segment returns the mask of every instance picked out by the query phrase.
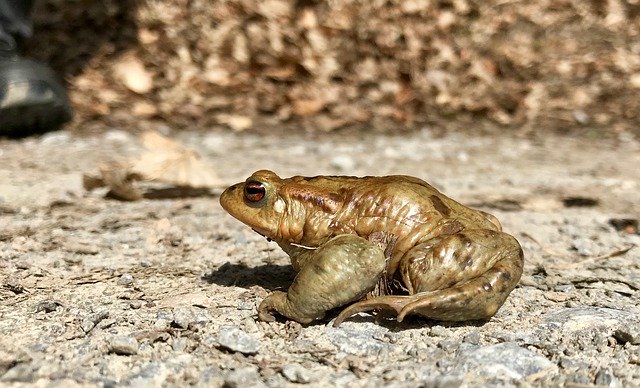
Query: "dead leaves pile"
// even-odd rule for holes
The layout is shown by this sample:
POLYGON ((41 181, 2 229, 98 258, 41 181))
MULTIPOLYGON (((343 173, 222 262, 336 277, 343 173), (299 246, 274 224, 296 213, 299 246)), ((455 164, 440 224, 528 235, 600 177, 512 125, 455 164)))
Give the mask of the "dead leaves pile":
POLYGON ((99 188, 105 187, 109 189, 107 196, 114 198, 127 201, 134 201, 146 198, 166 198, 205 195, 213 194, 211 190, 224 188, 226 186, 217 176, 211 163, 203 158, 196 152, 171 139, 153 131, 146 131, 140 137, 140 141, 145 150, 139 156, 130 160, 115 161, 107 162, 100 166, 98 174, 83 174, 83 185, 85 189, 90 191, 99 188), (145 185, 142 183, 154 183, 159 185, 151 186, 145 185))
MULTIPOLYGON (((46 0, 46 20, 85 20, 88 25, 112 25, 110 39, 120 41, 121 20, 133 19, 137 44, 93 52, 94 57, 72 81, 72 97, 78 111, 79 129, 92 120, 122 125, 135 121, 160 119, 172 126, 209 128, 217 124, 237 131, 287 126, 299 129, 329 131, 344 127, 360 127, 387 130, 437 125, 467 129, 490 125, 533 130, 601 127, 614 131, 637 130, 640 119, 640 60, 640 6, 635 2, 616 0, 593 2, 573 1, 425 1, 421 0, 355 1, 226 0, 213 2, 205 0, 139 1, 135 7, 113 0, 93 4, 87 0, 69 5, 63 0, 46 0), (82 17, 74 17, 78 8, 84 10, 82 17)), ((66 37, 59 23, 55 23, 56 33, 47 38, 61 40, 33 50, 56 56, 68 51, 55 48, 66 41, 77 42, 77 25, 66 37)))

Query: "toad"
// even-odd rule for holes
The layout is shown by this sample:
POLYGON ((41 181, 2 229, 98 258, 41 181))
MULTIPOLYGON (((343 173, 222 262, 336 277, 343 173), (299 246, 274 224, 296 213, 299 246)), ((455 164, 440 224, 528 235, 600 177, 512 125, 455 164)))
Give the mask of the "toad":
POLYGON ((408 176, 353 177, 343 176, 294 177, 283 179, 266 169, 254 173, 244 182, 230 186, 221 194, 220 203, 226 211, 264 237, 277 243, 289 256, 297 274, 287 292, 275 291, 262 301, 258 309, 259 319, 273 322, 275 313, 304 324, 323 318, 328 310, 348 305, 334 320, 335 327, 353 314, 374 310, 394 317, 400 322, 408 315, 415 314, 435 320, 450 321, 483 320, 493 316, 519 281, 523 268, 523 252, 516 239, 502 230, 500 223, 490 214, 466 207, 443 194, 423 180, 408 176))

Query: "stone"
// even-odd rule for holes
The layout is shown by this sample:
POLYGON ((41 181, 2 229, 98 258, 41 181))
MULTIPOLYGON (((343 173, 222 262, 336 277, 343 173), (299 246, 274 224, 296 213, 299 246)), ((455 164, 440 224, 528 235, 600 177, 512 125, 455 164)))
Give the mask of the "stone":
POLYGON ((353 170, 356 164, 352 157, 348 155, 339 155, 332 158, 330 162, 331 166, 342 172, 345 172, 353 170))
POLYGON ((138 341, 134 337, 130 336, 115 336, 110 339, 109 344, 109 351, 116 354, 121 355, 133 355, 137 354, 138 350, 138 341))
POLYGON ((229 326, 222 326, 219 331, 218 336, 218 341, 219 345, 234 352, 238 352, 249 355, 258 353, 260 346, 260 342, 255 338, 237 327, 229 326))
POLYGON ((467 351, 461 349, 460 354, 459 367, 468 372, 476 372, 478 375, 489 378, 494 377, 512 379, 521 379, 531 375, 540 373, 545 371, 554 372, 557 370, 556 364, 530 350, 523 348, 512 342, 490 345, 467 351))
POLYGON ((195 316, 191 308, 185 307, 179 307, 173 309, 173 324, 178 327, 183 329, 187 329, 191 323, 195 322, 195 316))
POLYGON ((288 380, 293 383, 298 383, 305 384, 311 382, 311 376, 308 370, 299 364, 288 364, 282 367, 282 375, 288 380))
POLYGON ((385 333, 389 330, 370 322, 367 322, 352 326, 348 324, 344 324, 337 328, 327 327, 327 333, 330 341, 336 346, 339 351, 344 353, 358 356, 373 355, 377 355, 382 351, 390 349, 389 343, 375 338, 383 338, 385 333))
POLYGON ((228 373, 225 379, 223 386, 231 388, 258 387, 267 387, 262 381, 256 366, 248 366, 246 367, 238 368, 228 373))
POLYGON ((127 286, 132 284, 133 282, 133 277, 130 273, 126 273, 122 275, 121 275, 117 282, 118 285, 122 285, 127 286))
POLYGON ((561 329, 563 332, 570 333, 589 331, 595 331, 603 333, 609 333, 623 342, 640 343, 640 329, 639 325, 640 317, 632 312, 609 308, 599 307, 573 307, 555 311, 547 315, 542 326, 543 330, 561 329))

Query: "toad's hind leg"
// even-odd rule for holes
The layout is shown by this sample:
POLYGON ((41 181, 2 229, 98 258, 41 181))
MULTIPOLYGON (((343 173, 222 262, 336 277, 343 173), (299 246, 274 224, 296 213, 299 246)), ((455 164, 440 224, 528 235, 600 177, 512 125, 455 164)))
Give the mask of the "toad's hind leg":
POLYGON ((457 234, 437 238, 418 245, 408 252, 401 262, 399 270, 405 284, 412 295, 400 296, 383 296, 353 304, 343 311, 334 321, 334 325, 338 325, 345 319, 358 312, 382 309, 394 311, 399 322, 407 315, 416 314, 436 320, 455 321, 486 319, 494 315, 518 282, 522 273, 523 263, 523 255, 519 244, 512 236, 498 231, 481 229, 465 231, 457 234))

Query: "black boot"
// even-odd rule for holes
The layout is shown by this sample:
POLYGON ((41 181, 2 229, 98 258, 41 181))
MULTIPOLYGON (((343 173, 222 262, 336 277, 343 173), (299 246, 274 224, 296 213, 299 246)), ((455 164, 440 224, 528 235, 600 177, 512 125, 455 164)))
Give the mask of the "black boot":
POLYGON ((71 119, 72 111, 66 91, 48 66, 38 62, 22 58, 17 54, 15 40, 9 31, 23 37, 30 35, 30 27, 27 21, 28 1, 20 2, 0 0, 0 136, 21 137, 58 129, 63 124, 71 119))

